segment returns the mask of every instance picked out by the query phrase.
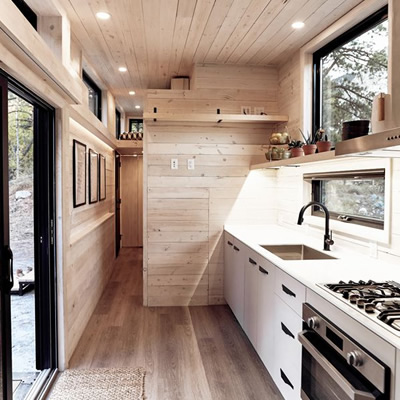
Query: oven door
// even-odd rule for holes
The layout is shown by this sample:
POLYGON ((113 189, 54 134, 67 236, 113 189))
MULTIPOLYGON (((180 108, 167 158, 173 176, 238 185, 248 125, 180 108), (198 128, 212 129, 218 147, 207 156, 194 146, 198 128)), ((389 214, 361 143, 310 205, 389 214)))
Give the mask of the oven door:
POLYGON ((348 365, 345 359, 317 334, 311 330, 305 330, 299 334, 298 338, 302 346, 302 373, 301 398, 305 400, 341 400, 388 399, 388 396, 382 393, 369 382, 355 369, 348 365))

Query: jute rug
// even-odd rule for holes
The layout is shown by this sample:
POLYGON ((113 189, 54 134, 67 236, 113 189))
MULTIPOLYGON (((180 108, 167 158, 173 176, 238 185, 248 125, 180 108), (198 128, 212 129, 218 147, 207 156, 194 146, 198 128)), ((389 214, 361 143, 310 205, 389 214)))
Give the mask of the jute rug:
POLYGON ((144 390, 144 384, 145 370, 140 367, 135 369, 113 369, 67 370, 60 373, 48 397, 48 400, 141 400, 145 399, 144 390))

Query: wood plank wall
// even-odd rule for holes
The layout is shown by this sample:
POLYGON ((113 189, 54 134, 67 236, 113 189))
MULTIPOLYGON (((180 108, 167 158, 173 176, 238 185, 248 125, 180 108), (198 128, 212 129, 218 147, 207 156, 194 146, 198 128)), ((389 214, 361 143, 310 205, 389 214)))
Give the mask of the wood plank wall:
MULTIPOLYGON (((145 125, 145 203, 144 302, 150 306, 219 304, 224 302, 223 291, 223 252, 222 235, 224 223, 252 223, 257 224, 276 222, 276 206, 273 194, 275 183, 275 172, 266 170, 249 172, 249 164, 264 161, 265 145, 269 143, 269 136, 277 126, 269 124, 232 124, 153 122, 147 121, 145 125), (175 170, 170 169, 171 157, 178 160, 179 168, 175 170), (187 167, 187 159, 194 159, 195 169, 190 171, 187 167)), ((164 90, 149 91, 145 110, 152 112, 155 106, 162 113, 215 113, 218 107, 222 113, 241 114, 241 106, 264 107, 266 113, 275 114, 280 112, 277 99, 278 87, 278 74, 276 68, 202 65, 194 67, 190 91, 164 90)))
POLYGON ((147 157, 147 259, 148 305, 198 305, 223 303, 223 256, 222 235, 223 225, 229 223, 264 223, 276 220, 275 205, 272 195, 275 182, 271 171, 254 171, 249 177, 249 163, 265 160, 263 144, 267 143, 271 129, 264 126, 251 126, 247 124, 221 125, 198 124, 182 125, 155 122, 146 124, 147 157), (179 170, 170 170, 170 158, 178 158, 179 170), (187 161, 190 157, 195 161, 195 170, 187 170, 187 161))
POLYGON ((63 198, 63 209, 64 255, 63 262, 64 320, 66 336, 65 351, 67 364, 96 305, 111 273, 115 255, 115 242, 109 238, 115 238, 115 227, 114 214, 115 200, 114 185, 115 181, 114 170, 114 154, 112 149, 101 141, 72 118, 66 118, 65 123, 63 150, 64 187, 63 198), (100 202, 84 205, 73 209, 72 189, 73 185, 73 139, 75 139, 87 145, 87 150, 92 149, 106 157, 106 199, 100 202))
MULTIPOLYGON (((288 131, 293 139, 302 139, 298 129, 301 128, 301 104, 300 100, 301 90, 300 84, 301 86, 300 58, 300 54, 298 51, 293 57, 280 67, 278 74, 278 82, 279 87, 278 96, 279 109, 281 113, 291 116, 287 125, 288 131)), ((283 130, 286 126, 281 125, 279 130, 283 130)))

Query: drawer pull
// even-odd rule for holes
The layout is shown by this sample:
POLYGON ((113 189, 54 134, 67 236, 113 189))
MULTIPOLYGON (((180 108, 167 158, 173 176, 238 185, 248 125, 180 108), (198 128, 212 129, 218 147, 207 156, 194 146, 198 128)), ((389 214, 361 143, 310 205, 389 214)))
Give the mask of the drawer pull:
POLYGON ((291 331, 281 322, 281 328, 284 333, 290 337, 294 339, 295 339, 295 337, 291 331))
POLYGON ((235 251, 239 251, 241 250, 237 247, 235 246, 233 247, 235 251))
POLYGON ((228 240, 227 243, 229 246, 233 246, 233 243, 228 240))
POLYGON ((249 262, 253 265, 256 265, 257 264, 256 261, 255 261, 251 258, 249 258, 249 262))
POLYGON ((260 266, 259 267, 259 271, 264 274, 268 275, 269 274, 268 271, 267 271, 263 268, 260 266))
POLYGON ((294 387, 293 385, 290 381, 285 374, 281 368, 280 371, 281 378, 285 384, 286 384, 292 388, 294 391, 294 387))
POLYGON ((296 297, 296 294, 293 292, 288 288, 284 285, 282 283, 282 288, 283 292, 284 292, 290 296, 295 297, 296 297))

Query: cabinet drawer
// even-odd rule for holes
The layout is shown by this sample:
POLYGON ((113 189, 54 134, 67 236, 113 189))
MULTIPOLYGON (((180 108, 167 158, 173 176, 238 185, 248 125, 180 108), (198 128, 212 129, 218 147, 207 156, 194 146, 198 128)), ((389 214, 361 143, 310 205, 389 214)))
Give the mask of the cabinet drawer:
POLYGON ((302 315, 302 304, 305 302, 306 292, 305 286, 278 268, 277 267, 275 278, 275 293, 290 307, 300 316, 302 315))
POLYGON ((286 373, 290 375, 292 384, 300 385, 301 371, 301 362, 302 348, 301 344, 298 340, 298 333, 302 331, 303 323, 302 318, 297 315, 292 309, 277 296, 275 294, 274 305, 275 310, 274 327, 274 338, 275 358, 278 368, 282 368, 286 373))
POLYGON ((285 400, 300 400, 300 381, 294 380, 290 373, 279 367, 275 372, 274 380, 277 386, 285 400))

